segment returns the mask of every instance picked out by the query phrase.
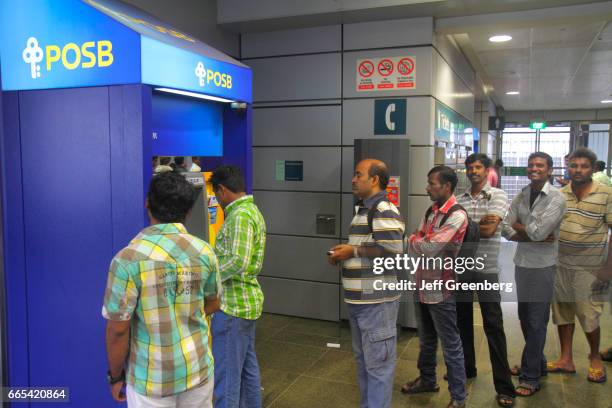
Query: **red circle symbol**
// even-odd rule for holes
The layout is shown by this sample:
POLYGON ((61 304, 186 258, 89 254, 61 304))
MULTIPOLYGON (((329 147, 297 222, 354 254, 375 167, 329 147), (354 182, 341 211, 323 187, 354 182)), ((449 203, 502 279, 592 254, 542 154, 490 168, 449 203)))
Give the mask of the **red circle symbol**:
POLYGON ((373 74, 374 70, 374 64, 369 60, 365 60, 360 63, 358 67, 358 71, 360 76, 366 78, 370 77, 373 74))
POLYGON ((398 63, 398 72, 399 72, 403 75, 408 75, 414 71, 414 61, 410 58, 405 57, 407 58, 402 58, 398 63))
POLYGON ((388 76, 393 73, 394 69, 394 65, 392 61, 388 59, 382 59, 378 64, 378 70, 379 74, 385 77, 388 76))

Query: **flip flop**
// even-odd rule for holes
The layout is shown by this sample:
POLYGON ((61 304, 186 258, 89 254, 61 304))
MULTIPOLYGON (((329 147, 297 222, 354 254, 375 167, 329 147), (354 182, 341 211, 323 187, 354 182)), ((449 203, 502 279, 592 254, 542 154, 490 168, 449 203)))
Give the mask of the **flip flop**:
POLYGON ((612 348, 609 348, 609 349, 605 351, 600 353, 601 357, 602 360, 608 362, 612 362, 612 348))
POLYGON ((576 373, 576 369, 570 370, 565 368, 557 365, 551 362, 550 362, 548 363, 547 364, 547 372, 550 373, 574 374, 576 373))
POLYGON ((513 407, 515 402, 514 397, 507 395, 503 394, 499 394, 495 397, 497 402, 500 407, 513 407))
POLYGON ((517 393, 516 391, 516 395, 519 397, 530 397, 540 390, 541 387, 539 385, 537 386, 527 383, 521 383, 516 387, 517 393), (517 391, 521 389, 527 390, 529 392, 526 394, 522 394, 517 391))
POLYGON ((605 368, 601 369, 595 369, 591 367, 589 367, 588 372, 587 379, 589 382, 598 383, 603 383, 607 381, 607 375, 606 370, 605 368))

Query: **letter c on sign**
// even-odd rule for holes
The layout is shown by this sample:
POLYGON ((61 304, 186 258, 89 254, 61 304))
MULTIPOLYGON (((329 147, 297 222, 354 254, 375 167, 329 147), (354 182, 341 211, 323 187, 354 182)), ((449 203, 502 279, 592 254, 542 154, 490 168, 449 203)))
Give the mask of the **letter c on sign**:
POLYGON ((385 114, 385 123, 387 127, 390 131, 394 131, 395 129, 395 124, 391 119, 391 113, 395 112, 395 107, 396 109, 395 103, 392 103, 387 106, 385 114))

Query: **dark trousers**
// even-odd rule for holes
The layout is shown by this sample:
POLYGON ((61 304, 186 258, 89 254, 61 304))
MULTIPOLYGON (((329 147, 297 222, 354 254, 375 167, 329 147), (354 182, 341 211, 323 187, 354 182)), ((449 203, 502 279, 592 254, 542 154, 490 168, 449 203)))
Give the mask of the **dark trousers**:
POLYGON ((417 366, 420 371, 420 376, 425 384, 437 384, 436 371, 436 357, 438 338, 441 342, 447 371, 449 391, 452 399, 458 402, 463 402, 466 397, 466 380, 461 343, 456 323, 456 308, 454 296, 451 296, 440 303, 432 304, 417 303, 417 312, 420 349, 417 366))
POLYGON ((520 381, 538 386, 540 378, 546 371, 546 359, 543 352, 545 344, 550 311, 550 303, 553 293, 554 277, 556 270, 555 266, 543 268, 526 268, 515 266, 515 279, 517 284, 518 312, 521 327, 525 341, 525 345, 522 355, 520 381))
MULTIPOLYGON (((507 344, 503 324, 503 317, 500 303, 501 297, 498 291, 457 291, 457 322, 464 352, 466 376, 471 377, 476 376, 477 372, 476 363, 476 356, 474 343, 473 306, 474 294, 477 294, 482 316, 484 331, 487 339, 495 389, 497 393, 511 396, 515 395, 507 354, 507 344)), ((493 284, 499 280, 497 274, 489 274, 474 272, 466 272, 465 276, 460 277, 461 282, 481 282, 488 281, 493 284)))

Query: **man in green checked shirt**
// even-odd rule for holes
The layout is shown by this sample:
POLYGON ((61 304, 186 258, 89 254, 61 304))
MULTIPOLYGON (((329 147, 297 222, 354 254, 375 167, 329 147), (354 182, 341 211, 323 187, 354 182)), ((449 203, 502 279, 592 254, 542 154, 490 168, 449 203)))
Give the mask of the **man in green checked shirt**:
POLYGON ((260 372, 255 350, 255 325, 262 312, 263 296, 257 277, 262 267, 264 255, 266 236, 265 222, 251 195, 246 195, 244 180, 238 167, 232 166, 222 166, 213 171, 211 179, 214 192, 219 203, 224 210, 225 221, 217 236, 214 250, 219 262, 219 268, 222 284, 221 310, 213 315, 212 324, 213 354, 215 362, 215 408, 261 408, 260 372))

